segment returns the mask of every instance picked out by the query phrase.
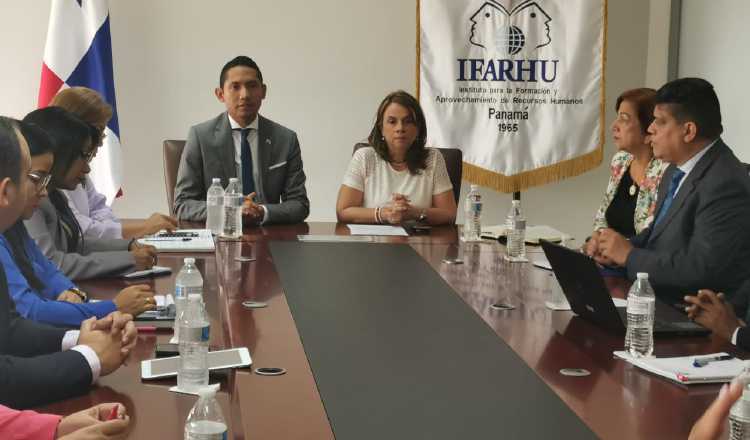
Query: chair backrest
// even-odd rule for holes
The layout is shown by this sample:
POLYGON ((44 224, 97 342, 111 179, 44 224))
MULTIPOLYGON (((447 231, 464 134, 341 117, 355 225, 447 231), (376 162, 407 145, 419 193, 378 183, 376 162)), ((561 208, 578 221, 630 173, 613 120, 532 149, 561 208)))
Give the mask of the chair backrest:
POLYGON ((185 145, 185 140, 165 140, 163 143, 164 175, 167 200, 170 212, 174 215, 174 191, 176 184, 177 175, 182 153, 185 145))
POLYGON ((748 172, 749 175, 750 173, 750 164, 745 163, 743 164, 748 172))
MULTIPOLYGON (((443 156, 451 183, 453 187, 454 198, 457 204, 460 196, 462 176, 462 151, 457 148, 436 148, 443 156)), ((355 144, 353 148, 353 152, 357 151, 358 149, 371 146, 367 143, 360 142, 355 144)))

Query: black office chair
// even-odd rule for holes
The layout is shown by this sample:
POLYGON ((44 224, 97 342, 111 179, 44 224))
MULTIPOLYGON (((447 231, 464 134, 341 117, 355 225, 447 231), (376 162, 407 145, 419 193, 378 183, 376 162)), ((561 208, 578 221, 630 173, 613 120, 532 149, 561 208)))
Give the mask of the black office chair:
MULTIPOLYGON (((454 198, 457 204, 460 196, 462 176, 462 151, 457 148, 436 148, 443 155, 450 181, 453 187, 454 198)), ((359 142, 354 145, 353 149, 353 153, 357 151, 358 149, 371 146, 367 143, 359 142)))
POLYGON ((750 164, 744 163, 743 164, 748 172, 749 175, 750 173, 750 164))

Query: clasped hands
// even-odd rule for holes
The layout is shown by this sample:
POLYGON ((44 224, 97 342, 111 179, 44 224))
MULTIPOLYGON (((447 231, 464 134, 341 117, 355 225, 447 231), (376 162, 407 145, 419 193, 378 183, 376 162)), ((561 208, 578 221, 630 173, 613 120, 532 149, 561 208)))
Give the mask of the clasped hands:
POLYGON ((265 215, 265 211, 263 207, 259 204, 255 203, 253 199, 256 195, 256 192, 252 192, 245 197, 243 201, 242 210, 242 214, 245 220, 253 224, 258 224, 262 222, 265 215))
POLYGON ((114 371, 126 361, 137 341, 137 330, 134 325, 132 315, 115 311, 101 319, 93 317, 81 322, 78 345, 85 345, 94 350, 100 360, 101 370, 101 375, 106 375, 114 371))
POLYGON ((606 228, 594 232, 591 237, 585 245, 583 249, 586 254, 592 257, 595 261, 601 265, 610 266, 625 266, 628 257, 633 247, 629 240, 612 229, 606 228))
POLYGON ((417 218, 419 215, 417 209, 412 206, 408 197, 402 194, 396 193, 392 193, 392 199, 388 203, 380 208, 380 216, 383 222, 391 224, 399 224, 407 220, 411 220, 417 218))
POLYGON ((685 310, 688 314, 688 317, 703 326, 709 329, 714 333, 730 341, 734 332, 739 327, 746 324, 737 318, 733 305, 726 301, 723 293, 717 293, 711 290, 705 289, 701 289, 696 296, 685 296, 684 299, 688 305, 685 310))

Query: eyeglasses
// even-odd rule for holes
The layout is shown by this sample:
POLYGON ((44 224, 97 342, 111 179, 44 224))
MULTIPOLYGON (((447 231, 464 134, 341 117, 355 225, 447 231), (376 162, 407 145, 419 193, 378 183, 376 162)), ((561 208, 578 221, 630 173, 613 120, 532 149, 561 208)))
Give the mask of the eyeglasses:
POLYGON ((87 163, 90 163, 96 155, 97 153, 98 148, 96 147, 91 150, 87 152, 81 151, 80 153, 80 157, 84 159, 87 163))
POLYGON ((34 171, 27 173, 29 178, 35 186, 37 192, 43 191, 48 185, 51 179, 52 175, 47 173, 42 173, 34 171))

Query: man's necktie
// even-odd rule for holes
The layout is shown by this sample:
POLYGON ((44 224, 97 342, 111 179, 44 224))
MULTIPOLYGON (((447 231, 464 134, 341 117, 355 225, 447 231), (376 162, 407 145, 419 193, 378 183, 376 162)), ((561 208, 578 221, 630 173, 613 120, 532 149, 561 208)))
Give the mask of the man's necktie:
POLYGON ((654 223, 654 227, 665 217, 671 205, 674 200, 675 194, 680 182, 685 174, 682 170, 676 169, 672 176, 669 188, 664 201, 662 204, 659 212, 654 223))
POLYGON ((243 194, 247 195, 255 191, 255 186, 253 176, 253 162, 248 136, 251 130, 250 128, 239 129, 241 138, 241 160, 242 180, 243 194))

